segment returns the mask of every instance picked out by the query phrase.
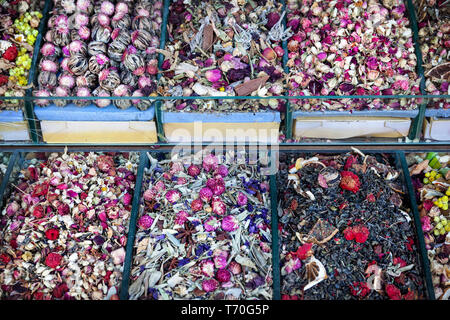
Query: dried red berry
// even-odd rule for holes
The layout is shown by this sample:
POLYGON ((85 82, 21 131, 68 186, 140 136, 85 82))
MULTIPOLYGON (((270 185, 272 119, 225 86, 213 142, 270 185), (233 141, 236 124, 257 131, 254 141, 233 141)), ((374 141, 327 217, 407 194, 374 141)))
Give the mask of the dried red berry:
POLYGON ((396 286, 392 284, 389 284, 385 286, 385 290, 388 296, 391 300, 401 300, 401 293, 399 289, 396 286))
POLYGON ((369 235, 369 231, 368 228, 362 225, 358 225, 358 226, 353 227, 353 231, 355 234, 355 241, 359 243, 363 243, 367 240, 369 235))
POLYGON ((10 61, 15 61, 16 58, 18 54, 17 46, 13 45, 7 49, 3 54, 2 57, 7 60, 10 61))
POLYGON ((343 231, 345 239, 349 241, 353 240, 355 237, 355 235, 352 228, 350 227, 347 228, 343 231))
POLYGON ((370 289, 367 284, 368 283, 362 282, 353 282, 352 285, 350 285, 351 294, 358 297, 363 298, 368 294, 370 293, 370 289))
POLYGON ((360 190, 359 189, 361 184, 358 176, 353 173, 354 172, 346 171, 342 171, 341 174, 341 179, 340 186, 342 189, 351 191, 355 193, 360 190))

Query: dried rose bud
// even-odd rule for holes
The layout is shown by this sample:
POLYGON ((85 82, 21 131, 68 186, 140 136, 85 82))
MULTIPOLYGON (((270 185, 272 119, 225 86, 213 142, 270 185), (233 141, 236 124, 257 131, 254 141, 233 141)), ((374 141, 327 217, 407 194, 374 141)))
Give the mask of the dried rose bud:
POLYGON ((202 200, 198 198, 198 199, 193 200, 191 204, 191 209, 194 213, 195 212, 199 211, 203 209, 203 204, 202 200))
POLYGON ((166 199, 172 204, 176 203, 181 197, 181 193, 177 190, 169 190, 166 194, 166 199))
POLYGON ((49 267, 55 269, 60 264, 62 260, 62 256, 56 253, 52 252, 48 254, 45 260, 45 264, 49 267))
POLYGON ((144 215, 140 217, 138 224, 139 227, 146 230, 147 229, 149 229, 152 225, 154 221, 154 219, 149 215, 144 215))
POLYGON ((202 187, 204 188, 200 189, 199 194, 200 199, 206 203, 209 203, 211 201, 213 194, 213 193, 211 189, 207 187, 202 187))
POLYGON ((124 262, 126 253, 123 247, 118 249, 117 249, 111 252, 111 256, 113 259, 113 263, 116 264, 121 264, 124 262))
POLYGON ((187 171, 190 176, 195 177, 199 175, 200 173, 200 168, 197 166, 193 164, 192 164, 188 167, 187 171))
POLYGON ((226 269, 219 269, 216 274, 216 277, 219 282, 224 283, 229 282, 231 278, 231 272, 226 269))
POLYGON ((220 225, 219 221, 214 217, 209 217, 204 223, 204 228, 207 232, 211 232, 216 230, 220 225))
POLYGON ((218 281, 214 279, 209 279, 211 280, 204 280, 202 283, 202 289, 206 292, 211 292, 215 291, 218 287, 219 285, 218 281))
POLYGON ((156 189, 147 189, 144 193, 143 198, 145 199, 143 200, 149 201, 153 200, 157 194, 156 189))
POLYGON ((221 74, 222 76, 221 70, 217 69, 212 69, 214 70, 209 70, 205 72, 205 76, 208 81, 213 82, 213 83, 219 81, 221 78, 221 74))
POLYGON ((183 225, 187 220, 187 219, 189 216, 188 212, 187 212, 183 210, 177 213, 175 220, 175 224, 179 225, 183 225))
POLYGON ((13 216, 19 209, 19 205, 15 201, 11 203, 10 203, 7 208, 6 211, 8 216, 13 216))
POLYGON ((216 197, 215 196, 212 200, 211 206, 214 213, 218 215, 224 215, 226 212, 226 206, 220 198, 216 197))
POLYGON ((240 264, 232 260, 228 266, 229 270, 235 275, 237 275, 241 273, 242 272, 242 268, 240 264))
POLYGON ((208 172, 212 170, 216 170, 218 166, 219 159, 214 155, 212 154, 208 154, 203 160, 203 161, 202 165, 204 170, 208 172))
POLYGON ((222 223, 221 226, 224 231, 231 232, 237 230, 239 227, 239 221, 235 218, 237 217, 233 216, 229 215, 231 216, 227 216, 222 219, 222 223))
POLYGON ((214 264, 212 260, 211 259, 207 259, 202 261, 200 266, 201 268, 202 274, 205 276, 210 277, 214 276, 214 264))

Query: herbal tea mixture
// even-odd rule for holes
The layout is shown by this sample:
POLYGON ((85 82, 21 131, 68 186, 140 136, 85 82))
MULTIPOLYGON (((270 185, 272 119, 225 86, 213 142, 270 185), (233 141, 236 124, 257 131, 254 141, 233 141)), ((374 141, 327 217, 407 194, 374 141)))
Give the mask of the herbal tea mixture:
POLYGON ((167 27, 168 37, 164 52, 165 59, 162 65, 161 93, 166 96, 275 96, 274 99, 260 100, 179 100, 169 101, 164 104, 164 110, 192 112, 215 112, 272 110, 284 111, 285 101, 275 100, 275 97, 284 93, 284 81, 285 75, 282 65, 282 59, 285 51, 281 42, 289 37, 290 32, 283 27, 283 4, 279 1, 224 1, 212 0, 204 1, 192 0, 186 1, 178 0, 171 2, 167 27))
POLYGON ((150 168, 146 170, 143 187, 144 191, 139 210, 138 227, 135 242, 129 291, 130 299, 272 299, 272 268, 269 185, 266 177, 260 174, 259 165, 238 164, 229 164, 220 157, 209 153, 200 164, 188 164, 179 159, 158 161, 152 158, 150 168))
POLYGON ((131 208, 131 201, 135 184, 138 154, 134 153, 68 153, 60 154, 40 155, 27 161, 19 176, 17 181, 10 181, 14 188, 11 194, 4 197, 5 204, 0 221, 0 299, 29 299, 40 300, 61 299, 66 300, 77 299, 118 299, 118 291, 120 287, 131 208))
POLYGON ((407 158, 410 166, 410 172, 413 184, 415 188, 424 236, 429 259, 433 282, 435 295, 436 299, 447 300, 450 298, 450 265, 449 261, 450 255, 450 218, 448 206, 448 199, 450 195, 450 169, 449 171, 450 157, 448 154, 437 154, 433 152, 420 154, 409 154, 407 158))
POLYGON ((281 286, 282 299, 375 299, 390 299, 395 300, 423 299, 425 294, 423 275, 415 242, 414 227, 402 186, 401 173, 392 166, 387 155, 365 155, 358 151, 352 154, 332 155, 280 154, 280 171, 278 175, 280 238, 281 286))
MULTIPOLYGON (((335 0, 329 1, 307 0, 287 0, 287 26, 294 33, 288 40, 288 66, 290 70, 288 84, 290 96, 342 95, 405 95, 420 94, 419 85, 420 80, 415 72, 417 61, 409 20, 404 1, 400 0, 335 0)), ((340 110, 400 110, 413 109, 417 107, 411 100, 356 99, 328 100, 319 99, 303 100, 291 100, 295 109, 309 111, 340 110)))
MULTIPOLYGON (((450 1, 444 0, 415 0, 414 2, 416 9, 419 30, 418 34, 420 42, 426 81, 425 88, 428 94, 437 95, 449 95, 450 66, 448 49, 450 46, 450 1)), ((450 109, 450 103, 445 100, 431 101, 428 107, 450 109)))

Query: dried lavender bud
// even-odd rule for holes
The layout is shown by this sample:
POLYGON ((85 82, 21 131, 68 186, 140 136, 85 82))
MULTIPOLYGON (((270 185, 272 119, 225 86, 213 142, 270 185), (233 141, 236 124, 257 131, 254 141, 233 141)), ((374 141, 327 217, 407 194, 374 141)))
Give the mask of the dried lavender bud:
POLYGON ((88 54, 92 56, 94 56, 100 54, 106 54, 107 50, 107 46, 106 43, 98 41, 93 41, 89 43, 88 48, 88 54))
POLYGON ((53 89, 57 84, 57 78, 56 73, 47 71, 41 71, 38 77, 38 82, 40 87, 44 87, 46 88, 53 89))
POLYGON ((85 73, 88 69, 88 61, 85 56, 77 54, 75 54, 70 57, 67 63, 67 66, 71 72, 75 75, 81 75, 85 73))

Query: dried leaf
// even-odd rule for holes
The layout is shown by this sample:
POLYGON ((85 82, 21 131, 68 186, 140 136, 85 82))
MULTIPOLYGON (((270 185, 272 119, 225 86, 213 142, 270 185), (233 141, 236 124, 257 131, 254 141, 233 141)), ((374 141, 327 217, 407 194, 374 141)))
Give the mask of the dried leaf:
POLYGON ((269 78, 269 76, 263 76, 246 82, 238 85, 234 88, 236 95, 241 96, 245 96, 250 94, 259 88, 265 85, 265 84, 269 78))
POLYGON ((413 167, 410 171, 410 175, 417 175, 419 174, 428 167, 429 161, 430 160, 425 160, 420 163, 414 166, 413 167))
POLYGON ((214 41, 214 30, 211 24, 209 24, 204 27, 203 32, 202 50, 205 51, 209 50, 213 45, 214 41))

